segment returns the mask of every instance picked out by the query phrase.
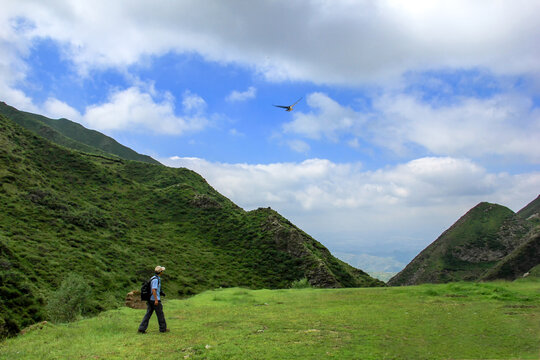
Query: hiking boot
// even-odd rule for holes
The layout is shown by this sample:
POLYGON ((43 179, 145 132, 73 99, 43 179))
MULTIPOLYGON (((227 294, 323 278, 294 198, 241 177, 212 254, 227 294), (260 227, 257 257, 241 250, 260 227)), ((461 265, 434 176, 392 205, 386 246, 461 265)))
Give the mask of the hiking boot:
POLYGON ((137 332, 141 334, 146 334, 146 331, 144 331, 138 330, 137 332))
POLYGON ((159 332, 165 333, 166 332, 170 332, 170 330, 168 327, 166 330, 162 331, 159 332))

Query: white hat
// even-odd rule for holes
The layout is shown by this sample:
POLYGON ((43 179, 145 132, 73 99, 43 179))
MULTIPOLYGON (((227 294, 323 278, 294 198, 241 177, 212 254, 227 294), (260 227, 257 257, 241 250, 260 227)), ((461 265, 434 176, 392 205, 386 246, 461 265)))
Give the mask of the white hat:
POLYGON ((160 265, 156 266, 155 271, 156 273, 160 273, 164 271, 165 269, 165 267, 159 266, 160 265))

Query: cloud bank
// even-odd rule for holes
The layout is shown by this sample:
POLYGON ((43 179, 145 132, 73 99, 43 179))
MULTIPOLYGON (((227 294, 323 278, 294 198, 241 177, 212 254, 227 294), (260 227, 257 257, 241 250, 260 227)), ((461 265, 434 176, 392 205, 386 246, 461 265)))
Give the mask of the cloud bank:
POLYGON ((352 147, 359 147, 358 138, 391 150, 399 154, 414 146, 420 146, 432 154, 474 158, 493 156, 521 158, 534 163, 540 163, 540 148, 537 144, 540 137, 540 111, 530 98, 509 93, 501 94, 485 99, 460 97, 458 101, 443 105, 436 105, 425 102, 410 94, 388 92, 374 98, 371 109, 358 111, 340 104, 324 93, 313 93, 309 95, 307 101, 312 110, 308 112, 296 112, 292 121, 283 125, 283 132, 311 140, 348 141, 352 147))
POLYGON ((196 158, 171 157, 159 160, 168 166, 189 168, 201 174, 217 190, 247 210, 269 206, 295 221, 302 229, 309 229, 310 234, 337 250, 352 249, 376 253, 386 246, 414 249, 413 253, 424 248, 470 208, 474 204, 484 201, 494 202, 508 206, 516 211, 534 199, 530 194, 535 194, 540 180, 540 172, 515 175, 504 173, 492 173, 470 160, 450 157, 427 157, 373 171, 364 170, 360 163, 336 163, 323 159, 310 159, 299 163, 245 164, 216 163, 196 158))
POLYGON ((159 56, 171 51, 180 53, 195 52, 212 61, 244 64, 253 68, 270 80, 298 80, 325 83, 360 84, 395 77, 411 70, 452 67, 464 68, 477 67, 487 68, 502 74, 539 73, 540 47, 538 43, 540 3, 528 0, 504 1, 479 0, 473 2, 465 0, 447 1, 404 0, 358 1, 326 1, 304 0, 292 2, 258 1, 248 6, 242 1, 208 1, 204 3, 192 0, 155 5, 142 0, 44 3, 29 1, 2 2, 2 22, 8 23, 14 19, 23 19, 28 26, 21 30, 27 39, 38 37, 54 39, 63 45, 64 54, 75 62, 82 75, 92 68, 124 67, 135 63, 145 56, 159 56))

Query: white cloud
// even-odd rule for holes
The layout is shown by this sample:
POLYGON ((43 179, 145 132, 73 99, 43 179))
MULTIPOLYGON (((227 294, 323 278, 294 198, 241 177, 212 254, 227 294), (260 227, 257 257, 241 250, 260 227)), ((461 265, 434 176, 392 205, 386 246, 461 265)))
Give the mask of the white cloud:
POLYGON ((17 84, 25 80, 27 70, 27 66, 22 58, 28 54, 32 43, 26 37, 26 28, 23 22, 10 18, 7 12, 2 11, 0 14, 0 52, 2 55, 0 57, 0 99, 11 105, 19 108, 23 108, 28 111, 35 111, 37 108, 33 104, 31 99, 22 91, 16 88, 17 84))
POLYGON ((291 140, 287 141, 287 145, 293 150, 299 153, 305 153, 309 152, 310 148, 309 144, 301 140, 295 139, 297 140, 291 140))
POLYGON ((182 103, 184 111, 187 113, 202 114, 206 107, 206 103, 203 98, 198 95, 193 94, 189 91, 184 92, 182 103))
POLYGON ((321 93, 312 93, 307 98, 307 102, 309 106, 317 110, 307 113, 295 112, 293 121, 284 125, 283 129, 287 133, 292 133, 299 134, 311 139, 318 139, 325 137, 336 141, 341 133, 349 132, 355 127, 361 126, 363 116, 349 108, 342 106, 325 94, 321 93))
POLYGON ((353 148, 357 149, 360 148, 360 143, 358 139, 359 138, 354 138, 350 140, 346 143, 352 148, 353 148))
POLYGON ((432 153, 456 156, 470 156, 474 157, 494 155, 505 156, 520 156, 535 162, 540 162, 540 149, 537 145, 540 134, 540 111, 534 107, 530 99, 506 94, 502 94, 486 99, 464 98, 456 104, 437 106, 424 103, 409 95, 384 96, 376 100, 375 107, 380 114, 377 118, 370 135, 381 144, 399 149, 409 143, 421 145, 432 153))
POLYGON ((43 108, 41 113, 45 116, 52 118, 66 118, 72 121, 78 122, 82 121, 81 113, 66 103, 54 98, 50 98, 44 103, 43 108))
POLYGON ((36 25, 28 33, 29 37, 49 38, 61 43, 66 57, 71 58, 84 74, 89 68, 114 66, 121 67, 135 63, 145 56, 159 56, 168 52, 195 52, 212 61, 240 63, 252 67, 272 80, 305 80, 314 82, 355 84, 398 76, 408 70, 450 67, 483 67, 502 74, 539 73, 540 47, 538 43, 540 2, 527 0, 499 1, 484 0, 428 1, 391 0, 371 1, 313 1, 307 0, 291 2, 259 1, 246 7, 244 1, 211 2, 185 1, 154 5, 142 0, 118 1, 113 2, 101 0, 89 3, 66 1, 47 2, 33 1, 2 2, 3 19, 26 18, 36 25))
POLYGON ((359 139, 401 153, 406 152, 411 145, 424 147, 430 153, 443 156, 472 157, 476 158, 490 156, 519 157, 536 163, 540 162, 540 149, 537 145, 540 134, 540 112, 530 98, 509 94, 501 94, 485 99, 460 97, 456 102, 444 105, 431 105, 413 96, 389 91, 373 98, 373 107, 367 112, 354 110, 350 107, 344 106, 322 93, 313 93, 308 96, 308 105, 316 110, 305 113, 297 111, 293 120, 283 126, 283 133, 298 135, 315 140, 328 139, 332 141, 347 139, 349 146, 359 147, 359 139))
POLYGON ((245 209, 270 206, 288 218, 294 223, 332 249, 351 249, 367 253, 383 249, 402 249, 413 246, 414 251, 419 251, 431 242, 470 208, 482 201, 489 201, 508 206, 517 211, 537 196, 540 185, 540 173, 536 172, 513 175, 502 173, 491 173, 471 160, 445 157, 426 157, 374 171, 363 170, 361 164, 353 163, 338 164, 324 159, 312 159, 297 163, 279 163, 260 165, 214 163, 196 158, 175 157, 159 160, 166 165, 187 167, 201 174, 217 190, 245 209))
POLYGON ((289 208, 318 209, 332 210, 339 209, 368 208, 396 204, 428 207, 434 204, 441 204, 447 201, 454 202, 458 199, 479 199, 492 197, 496 200, 507 191, 506 186, 515 185, 515 180, 530 190, 540 181, 540 174, 534 175, 529 183, 522 178, 504 173, 496 174, 487 172, 484 168, 470 160, 447 157, 428 157, 416 159, 399 165, 374 171, 363 170, 361 164, 355 163, 338 164, 325 159, 311 159, 298 163, 278 163, 263 165, 213 163, 197 158, 172 157, 161 161, 170 166, 181 166, 189 168, 200 173, 222 193, 247 208, 253 208, 265 205, 265 199, 272 198, 272 205, 285 205, 289 208))
POLYGON ((112 130, 143 131, 149 131, 162 134, 181 134, 193 131, 200 131, 209 125, 210 121, 204 116, 205 101, 197 95, 185 91, 182 101, 184 116, 177 116, 175 112, 174 98, 168 93, 161 102, 156 102, 150 94, 142 91, 137 86, 111 93, 107 103, 87 107, 82 122, 94 129, 106 131, 112 130))
POLYGON ((251 86, 245 91, 244 92, 240 92, 236 90, 232 91, 227 97, 226 100, 229 102, 242 102, 256 97, 257 90, 255 87, 251 86))

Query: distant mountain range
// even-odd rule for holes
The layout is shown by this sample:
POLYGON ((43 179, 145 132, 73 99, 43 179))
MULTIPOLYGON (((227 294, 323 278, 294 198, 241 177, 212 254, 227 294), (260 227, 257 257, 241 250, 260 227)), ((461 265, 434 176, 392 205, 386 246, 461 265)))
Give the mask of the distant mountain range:
POLYGON ((334 252, 334 255, 342 260, 355 267, 360 268, 368 272, 396 273, 404 268, 406 264, 396 260, 390 257, 384 257, 374 256, 366 254, 354 254, 342 252, 334 252))
POLYGON ((306 278, 311 285, 319 287, 342 287, 385 286, 382 282, 334 257, 325 247, 272 209, 266 208, 246 212, 214 189, 199 175, 185 168, 169 168, 146 156, 137 154, 104 135, 86 129, 68 120, 54 120, 19 111, 2 103, 0 107, 0 281, 0 337, 16 333, 23 327, 46 318, 45 305, 49 296, 71 272, 83 276, 94 292, 87 313, 95 313, 122 304, 127 292, 139 288, 142 281, 148 278, 157 264, 165 266, 164 290, 169 298, 189 296, 208 289, 223 287, 286 288, 296 281, 306 278))
POLYGON ((540 196, 517 213, 501 205, 488 203, 480 203, 462 217, 416 257, 399 273, 388 282, 389 285, 411 285, 425 283, 442 283, 454 281, 469 281, 503 279, 513 280, 527 272, 540 263, 540 196))

